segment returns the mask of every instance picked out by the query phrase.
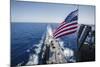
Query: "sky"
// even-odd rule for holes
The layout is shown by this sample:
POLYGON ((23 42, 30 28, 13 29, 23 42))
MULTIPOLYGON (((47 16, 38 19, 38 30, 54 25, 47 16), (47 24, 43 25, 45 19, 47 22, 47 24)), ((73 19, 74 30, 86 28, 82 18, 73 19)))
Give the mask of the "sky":
POLYGON ((71 5, 64 4, 60 4, 48 3, 32 2, 21 1, 11 0, 11 22, 25 22, 23 23, 28 22, 33 22, 31 23, 38 22, 36 23, 40 22, 38 23, 42 22, 49 23, 47 22, 52 23, 60 23, 66 18, 69 13, 77 9, 79 9, 78 23, 81 24, 94 24, 95 22, 95 7, 93 6, 87 6, 79 5, 75 5, 69 4, 71 5))

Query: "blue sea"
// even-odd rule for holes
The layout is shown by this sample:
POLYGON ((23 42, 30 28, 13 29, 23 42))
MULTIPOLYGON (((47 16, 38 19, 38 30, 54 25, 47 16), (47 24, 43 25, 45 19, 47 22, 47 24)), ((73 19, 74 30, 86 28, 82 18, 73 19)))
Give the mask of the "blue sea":
MULTIPOLYGON (((59 24, 55 23, 30 23, 26 22, 28 23, 24 22, 26 23, 22 22, 24 23, 18 22, 11 22, 11 65, 14 66, 18 64, 23 62, 22 66, 23 64, 24 66, 27 62, 29 58, 29 55, 30 53, 26 51, 29 49, 35 44, 38 44, 42 37, 46 31, 47 27, 47 25, 49 25, 54 29, 56 29, 59 24)), ((68 47, 74 50, 77 49, 77 34, 72 34, 65 37, 62 37, 62 41, 63 40, 65 44, 70 44, 68 45, 64 45, 64 47, 68 47)))

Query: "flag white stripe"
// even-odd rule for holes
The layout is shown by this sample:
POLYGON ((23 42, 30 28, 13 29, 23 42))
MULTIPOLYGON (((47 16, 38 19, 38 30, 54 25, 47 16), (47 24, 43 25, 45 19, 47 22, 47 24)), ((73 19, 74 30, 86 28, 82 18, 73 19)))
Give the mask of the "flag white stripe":
POLYGON ((76 25, 72 25, 64 28, 58 31, 54 34, 54 36, 60 32, 65 30, 71 28, 78 26, 77 23, 76 25))
POLYGON ((64 27, 65 26, 69 25, 70 24, 76 23, 78 21, 72 21, 74 22, 67 23, 63 25, 55 31, 55 32, 64 27))
POLYGON ((72 32, 77 30, 77 28, 71 30, 65 31, 61 33, 54 37, 56 38, 64 34, 72 32))

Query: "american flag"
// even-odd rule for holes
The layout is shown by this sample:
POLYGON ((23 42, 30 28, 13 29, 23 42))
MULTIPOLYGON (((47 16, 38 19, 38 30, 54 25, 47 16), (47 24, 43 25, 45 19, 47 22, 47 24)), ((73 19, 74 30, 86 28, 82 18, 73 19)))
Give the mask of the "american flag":
POLYGON ((58 27, 54 32, 54 34, 53 32, 54 38, 58 38, 69 34, 75 33, 77 31, 78 23, 77 24, 78 16, 78 9, 76 10, 71 12, 65 19, 58 27))

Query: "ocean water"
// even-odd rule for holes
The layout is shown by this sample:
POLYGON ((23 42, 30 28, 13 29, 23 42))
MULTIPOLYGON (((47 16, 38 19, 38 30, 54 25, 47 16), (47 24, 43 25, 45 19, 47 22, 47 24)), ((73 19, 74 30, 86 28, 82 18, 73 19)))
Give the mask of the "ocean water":
MULTIPOLYGON (((39 43, 39 42, 46 31, 47 27, 47 25, 50 25, 53 29, 58 28, 56 27, 60 24, 54 23, 19 23, 15 22, 17 23, 12 22, 11 25, 11 65, 14 66, 20 63, 22 63, 22 65, 25 65, 27 62, 29 58, 29 55, 30 53, 26 51, 29 49, 34 45, 39 43)), ((61 38, 64 42, 65 45, 63 46, 66 47, 70 48, 74 50, 77 49, 77 34, 75 33, 76 34, 72 34, 61 38)))

